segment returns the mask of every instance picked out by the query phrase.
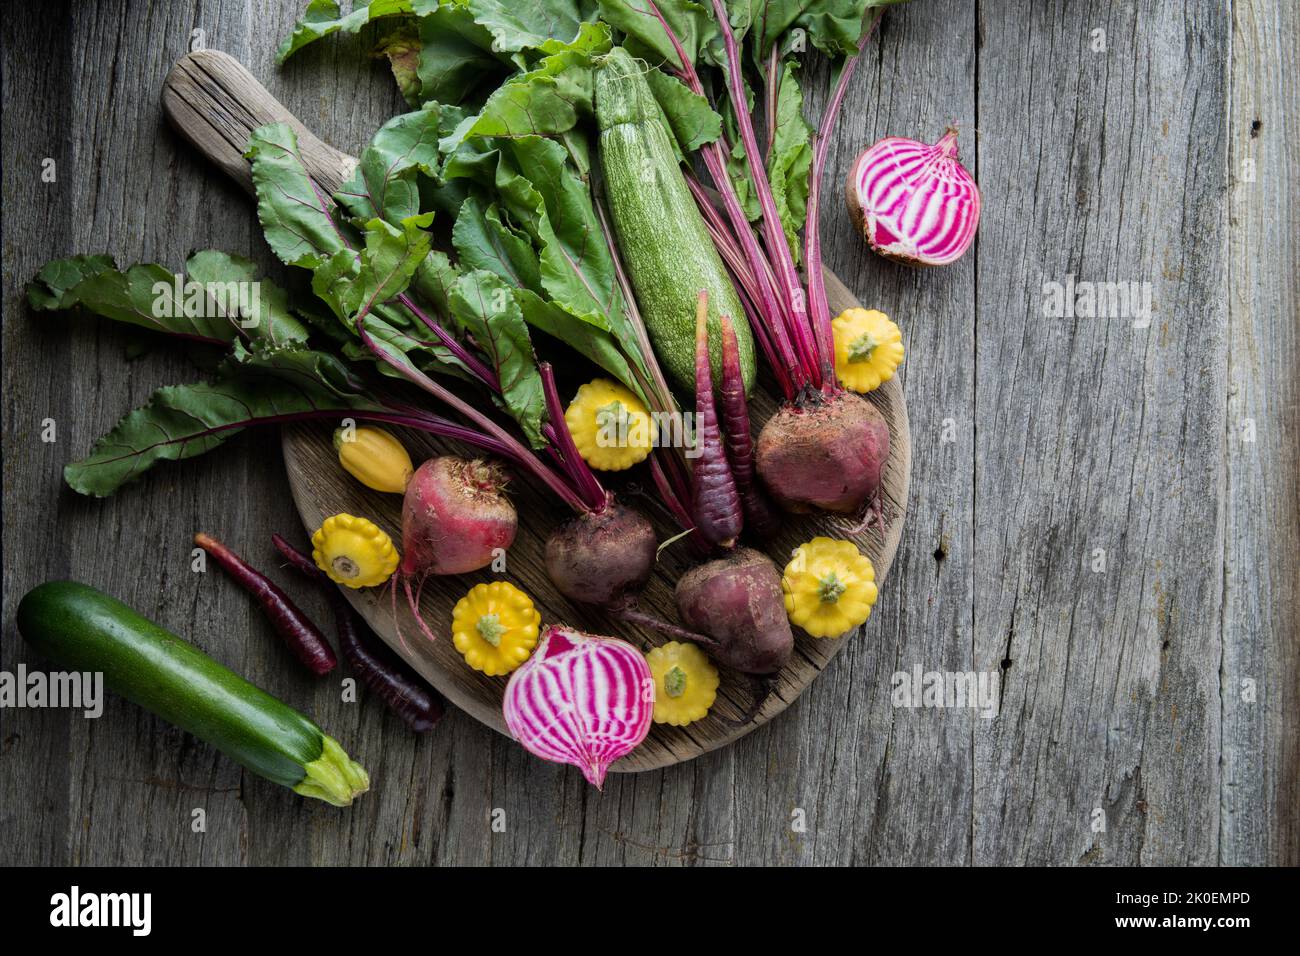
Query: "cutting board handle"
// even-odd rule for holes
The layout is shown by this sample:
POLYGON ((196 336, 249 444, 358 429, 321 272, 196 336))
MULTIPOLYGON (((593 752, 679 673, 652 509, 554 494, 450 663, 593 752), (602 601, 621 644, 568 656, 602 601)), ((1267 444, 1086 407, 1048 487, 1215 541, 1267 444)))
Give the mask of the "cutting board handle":
POLYGON ((199 151, 249 193, 254 192, 249 165, 243 154, 251 132, 266 123, 284 122, 297 134, 300 153, 309 174, 327 193, 333 193, 350 177, 357 160, 321 141, 294 116, 235 58, 218 50, 200 50, 181 56, 163 83, 162 109, 174 128, 199 151))

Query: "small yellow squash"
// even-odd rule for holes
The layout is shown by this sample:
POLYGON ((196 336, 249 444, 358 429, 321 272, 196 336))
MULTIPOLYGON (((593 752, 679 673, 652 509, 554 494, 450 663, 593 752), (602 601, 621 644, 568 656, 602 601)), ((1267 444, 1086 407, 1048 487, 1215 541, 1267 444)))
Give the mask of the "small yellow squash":
POLYGON ((477 584, 456 605, 453 611, 453 644, 472 668, 490 676, 499 676, 512 672, 528 659, 537 643, 539 635, 540 615, 530 597, 520 589, 504 581, 477 584))
POLYGON ((853 542, 818 536, 797 548, 782 577, 785 605, 790 621, 815 638, 840 637, 858 627, 868 619, 878 594, 873 566, 869 558, 861 553, 853 542))
POLYGON ((581 386, 565 413, 565 419, 580 455, 593 468, 606 471, 624 470, 644 460, 649 454, 653 445, 652 421, 648 409, 639 398, 623 385, 608 379, 597 379, 581 386))
POLYGON ((364 426, 336 429, 333 440, 341 466, 361 483, 377 491, 403 494, 414 470, 411 458, 399 440, 386 430, 364 426))
POLYGON ((841 313, 832 323, 835 352, 835 369, 838 380, 844 387, 856 392, 865 393, 873 390, 892 378, 905 355, 899 328, 882 312, 853 307, 841 313))
POLYGON ((380 585, 389 579, 398 566, 399 555, 388 534, 367 519, 344 513, 340 513, 326 519, 312 537, 314 561, 333 581, 354 589, 380 585))
POLYGON ((685 726, 704 717, 714 703, 719 682, 718 671, 704 653, 694 644, 673 641, 647 651, 646 656, 655 684, 653 722, 681 726, 685 726))

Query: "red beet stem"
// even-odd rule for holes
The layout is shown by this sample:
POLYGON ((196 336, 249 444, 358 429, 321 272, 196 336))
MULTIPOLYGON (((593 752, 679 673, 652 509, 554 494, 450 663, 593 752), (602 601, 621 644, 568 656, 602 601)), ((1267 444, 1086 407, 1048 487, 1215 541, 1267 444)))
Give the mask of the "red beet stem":
POLYGON ((775 533, 781 523, 777 511, 755 478, 754 452, 739 356, 738 342, 731 317, 724 314, 721 318, 722 342, 722 382, 720 393, 728 459, 742 506, 745 525, 754 533, 765 539, 775 533))
POLYGON ((693 503, 697 530, 708 543, 731 548, 742 531, 743 515, 737 489, 723 445, 714 397, 708 340, 707 312, 708 292, 700 291, 697 303, 696 330, 696 441, 698 456, 693 472, 693 503))
POLYGON ((806 200, 805 273, 808 279, 809 317, 814 333, 824 386, 831 393, 838 389, 834 366, 834 345, 833 330, 822 270, 821 248, 819 227, 821 186, 830 138, 849 83, 861 54, 885 11, 881 7, 876 9, 870 24, 861 37, 857 52, 846 59, 819 126, 811 139, 814 154, 806 200))
POLYGON ((325 676, 337 666, 337 659, 323 634, 280 588, 223 544, 201 531, 194 536, 194 543, 214 558, 240 585, 257 599, 269 620, 297 658, 317 676, 325 676))
POLYGON ((557 451, 570 482, 588 510, 599 512, 608 504, 609 497, 592 470, 582 458, 575 444, 564 416, 564 408, 559 396, 551 365, 547 362, 540 362, 538 367, 543 386, 544 398, 554 431, 553 446, 557 451))
MULTIPOLYGON (((364 636, 357 613, 335 586, 328 586, 328 595, 335 614, 340 650, 349 666, 362 680, 364 684, 384 702, 386 706, 416 733, 428 733, 445 714, 444 701, 386 645, 364 636)), ((276 548, 293 567, 305 575, 328 585, 328 580, 311 559, 277 534, 272 534, 272 540, 276 548)))

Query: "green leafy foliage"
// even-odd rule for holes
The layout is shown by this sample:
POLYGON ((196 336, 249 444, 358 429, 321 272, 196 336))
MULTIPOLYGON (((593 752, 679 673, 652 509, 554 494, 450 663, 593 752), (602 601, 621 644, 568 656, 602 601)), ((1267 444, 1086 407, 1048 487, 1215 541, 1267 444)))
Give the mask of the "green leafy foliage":
POLYGON ((612 45, 607 25, 583 23, 576 39, 567 45, 548 40, 543 49, 549 51, 536 68, 513 76, 489 96, 474 124, 467 130, 467 135, 494 136, 551 135, 565 133, 592 116, 593 76, 594 59, 608 52, 612 45))
POLYGON ((653 65, 665 64, 672 68, 680 68, 681 64, 665 30, 653 11, 655 6, 674 32, 688 57, 695 61, 699 60, 702 51, 717 39, 719 34, 710 2, 698 3, 687 0, 657 0, 653 5, 647 0, 598 0, 602 19, 618 28, 624 35, 624 44, 631 53, 653 65))
POLYGON ((514 294, 527 324, 566 344, 644 398, 642 387, 628 360, 626 346, 607 329, 582 319, 530 290, 516 289, 514 294))
POLYGON ((346 209, 355 222, 381 218, 395 225, 420 213, 421 200, 418 177, 436 175, 440 161, 439 142, 443 134, 441 106, 433 101, 421 109, 395 117, 383 125, 363 152, 353 175, 333 197, 346 209))
POLYGON ((534 357, 526 323, 509 285, 493 272, 477 269, 462 275, 451 290, 450 302, 451 313, 458 325, 468 333, 487 356, 499 376, 503 401, 534 447, 543 447, 542 426, 546 410, 542 382, 534 357))
POLYGON ((802 93, 796 77, 796 65, 792 60, 782 62, 782 75, 777 99, 772 143, 767 160, 767 174, 773 198, 795 261, 800 259, 799 231, 804 225, 809 185, 809 177, 813 156, 811 144, 812 129, 802 114, 802 93))
POLYGON ((600 316, 597 321, 575 314, 550 297, 541 280, 541 261, 532 237, 506 221, 506 214, 498 201, 488 204, 479 196, 474 196, 462 207, 453 232, 453 241, 463 267, 486 270, 497 275, 510 290, 524 323, 564 342, 638 393, 640 386, 623 353, 620 341, 611 331, 612 324, 607 316, 600 316))
POLYGON ((430 240, 423 227, 428 225, 432 214, 423 214, 404 219, 400 228, 376 217, 365 225, 364 246, 360 252, 342 250, 313 272, 312 287, 317 296, 329 305, 341 322, 350 326, 359 315, 367 315, 374 309, 405 291, 415 273, 429 252, 430 240))
POLYGON ((145 405, 127 414, 111 431, 96 442, 88 457, 65 466, 64 477, 69 486, 80 493, 103 498, 146 472, 158 462, 182 460, 208 452, 249 426, 352 411, 379 411, 382 407, 366 396, 341 361, 326 353, 300 349, 259 353, 242 353, 223 362, 213 382, 159 388, 145 405))
MULTIPOLYGON (((293 132, 284 126, 268 126, 255 132, 249 152, 262 222, 270 245, 286 262, 312 269, 312 291, 328 305, 340 324, 359 335, 358 320, 364 318, 364 330, 391 361, 377 363, 383 374, 400 375, 407 369, 425 370, 428 359, 457 374, 466 368, 449 349, 394 300, 412 287, 440 313, 451 316, 485 353, 501 384, 503 404, 532 442, 539 442, 544 405, 538 373, 525 327, 511 298, 498 305, 498 296, 482 294, 483 305, 476 311, 468 308, 472 292, 444 254, 431 252, 428 231, 433 213, 409 214, 395 223, 377 216, 348 230, 337 222, 338 210, 311 181, 299 156, 293 132)), ((388 122, 368 148, 355 175, 339 196, 356 216, 369 211, 393 216, 419 206, 419 191, 414 176, 435 173, 438 163, 439 107, 431 105, 388 122)), ((344 342, 345 355, 358 359, 374 356, 361 342, 344 342)))
POLYGON ((352 237, 348 236, 332 216, 329 201, 309 176, 298 151, 296 135, 287 124, 277 123, 258 128, 252 135, 245 153, 252 165, 252 177, 257 196, 258 217, 268 244, 280 259, 287 264, 314 270, 351 247, 352 237))
POLYGON ((380 18, 412 14, 413 8, 412 0, 373 0, 355 3, 352 11, 344 15, 339 4, 333 0, 311 0, 304 14, 295 25, 291 34, 281 44, 276 53, 276 62, 281 64, 302 48, 324 37, 337 32, 356 33, 365 25, 380 18))
POLYGON ((461 208, 452 232, 452 239, 462 267, 491 271, 515 287, 541 292, 541 263, 530 236, 506 222, 500 205, 496 202, 488 203, 478 195, 471 195, 461 208))
POLYGON ((111 320, 210 344, 229 344, 241 338, 275 347, 306 341, 307 327, 290 313, 285 292, 269 280, 259 278, 254 263, 244 258, 209 249, 192 254, 186 265, 187 276, 176 275, 158 264, 138 264, 120 272, 109 255, 79 256, 47 263, 28 288, 28 301, 36 311, 57 311, 79 306, 111 320))
POLYGON ((481 103, 483 96, 479 91, 494 88, 507 73, 519 66, 506 55, 493 50, 493 34, 476 22, 472 13, 465 6, 454 3, 444 3, 420 19, 418 28, 420 48, 417 57, 416 71, 420 86, 420 102, 434 101, 446 104, 481 103))
POLYGON ((647 80, 662 111, 669 130, 680 153, 685 157, 705 144, 716 141, 721 134, 722 128, 721 117, 710 107, 706 98, 692 92, 679 80, 659 70, 652 70, 647 73, 647 80))
POLYGON ((456 0, 457 4, 465 8, 473 17, 475 21, 492 35, 494 50, 512 52, 537 49, 552 41, 567 43, 577 36, 581 26, 595 17, 595 4, 587 0, 456 0))

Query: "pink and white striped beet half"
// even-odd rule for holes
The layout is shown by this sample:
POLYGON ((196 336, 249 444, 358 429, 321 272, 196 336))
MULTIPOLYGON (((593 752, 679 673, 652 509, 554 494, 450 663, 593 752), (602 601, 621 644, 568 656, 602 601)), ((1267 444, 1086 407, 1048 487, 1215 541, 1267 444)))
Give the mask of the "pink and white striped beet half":
POLYGON ((980 195, 974 179, 957 158, 957 131, 950 128, 938 142, 932 145, 894 136, 880 141, 859 155, 849 173, 846 193, 853 219, 874 251, 886 257, 912 265, 945 265, 958 259, 971 245, 978 225, 980 210, 980 195))
POLYGON ((576 765, 591 784, 601 789, 608 765, 636 748, 649 732, 654 705, 653 678, 643 655, 629 644, 617 639, 584 634, 564 627, 548 627, 531 657, 514 672, 506 688, 503 709, 508 731, 531 753, 546 760, 576 765))

